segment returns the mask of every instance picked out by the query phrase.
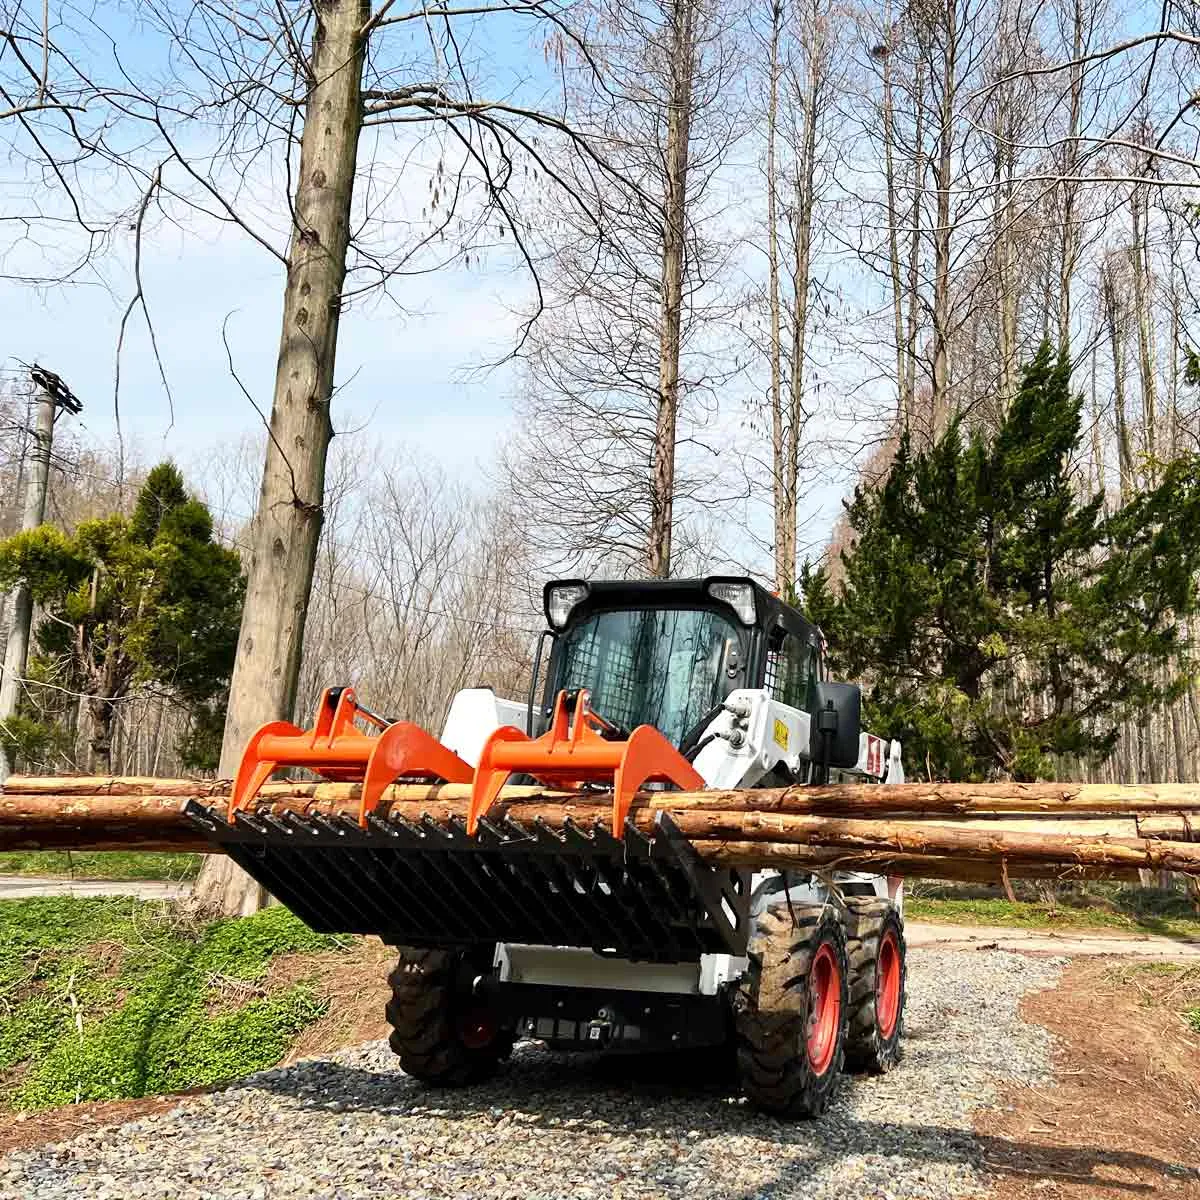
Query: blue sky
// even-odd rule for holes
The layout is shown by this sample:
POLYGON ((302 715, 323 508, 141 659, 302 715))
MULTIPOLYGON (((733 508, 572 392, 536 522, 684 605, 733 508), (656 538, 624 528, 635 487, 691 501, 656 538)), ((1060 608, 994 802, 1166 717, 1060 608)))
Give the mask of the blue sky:
MULTIPOLYGON (((121 363, 120 416, 123 434, 148 458, 171 454, 187 465, 208 448, 261 429, 261 421, 231 375, 220 333, 225 322, 238 376, 261 408, 269 412, 279 334, 284 276, 279 262, 233 226, 190 220, 184 233, 155 218, 152 208, 142 257, 145 291, 174 400, 174 420, 152 356, 144 319, 138 311, 130 318, 121 363)), ((512 349, 519 323, 514 313, 530 303, 530 282, 495 255, 487 267, 451 267, 402 280, 393 290, 400 306, 364 298, 343 314, 338 357, 335 427, 367 427, 363 434, 379 444, 406 443, 463 475, 488 458, 507 429, 516 369, 510 365, 486 372, 478 369, 512 349)), ((19 360, 41 362, 62 376, 86 404, 82 421, 89 436, 106 443, 115 437, 113 370, 120 315, 132 293, 133 234, 125 224, 93 274, 74 287, 39 290, 0 280, 0 312, 4 312, 0 365, 11 370, 19 360)), ((529 40, 538 30, 530 21, 494 18, 468 31, 461 44, 468 60, 486 45, 489 89, 536 100, 549 86, 541 46, 529 40)), ((165 42, 125 7, 100 10, 132 70, 147 77, 163 69, 165 42)), ((277 244, 283 246, 287 213, 281 188, 265 174, 250 185, 262 224, 278 231, 277 244)), ((57 234, 39 235, 50 253, 29 247, 4 262, 35 274, 52 255, 57 234)), ((37 186, 8 171, 0 184, 0 210, 20 211, 23 189, 37 186)), ((127 184, 128 195, 96 197, 110 212, 135 203, 134 189, 127 184)), ((420 164, 401 187, 423 195, 427 181, 420 164)), ((389 32, 398 59, 410 50, 389 32)), ((103 45, 91 36, 90 62, 103 45)), ((68 32, 60 30, 60 43, 71 44, 68 32)), ((363 161, 371 156, 365 137, 363 161)))
MULTIPOLYGON (((283 277, 279 264, 243 238, 227 244, 188 246, 173 254, 152 255, 144 265, 144 285, 174 403, 174 424, 140 312, 131 317, 122 355, 120 405, 122 431, 150 455, 173 454, 186 463, 198 450, 261 428, 261 421, 231 375, 221 334, 228 316, 228 339, 239 378, 263 410, 269 412, 280 329, 283 277)), ((513 342, 517 322, 507 314, 524 289, 515 278, 451 270, 415 281, 409 317, 378 308, 344 313, 338 356, 335 427, 369 425, 370 436, 385 442, 406 442, 426 450, 457 473, 486 458, 506 428, 514 371, 508 366, 483 374, 472 368, 500 356, 513 342)), ((0 283, 0 307, 5 313, 3 350, 11 360, 38 361, 59 373, 85 403, 84 424, 99 441, 115 437, 113 378, 117 332, 127 293, 113 296, 97 287, 40 293, 0 283)))

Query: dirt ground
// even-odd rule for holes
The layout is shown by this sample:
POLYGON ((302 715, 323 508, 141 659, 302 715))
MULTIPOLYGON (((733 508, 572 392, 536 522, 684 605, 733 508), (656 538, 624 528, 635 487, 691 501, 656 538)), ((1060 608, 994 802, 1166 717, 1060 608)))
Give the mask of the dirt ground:
MULTIPOLYGON (((1200 968, 1188 965, 1176 970, 1129 960, 1083 957, 1073 960, 1056 989, 1029 997, 1022 1008, 1027 1019, 1048 1028, 1057 1040, 1054 1083, 1045 1087, 1012 1089, 997 1107, 980 1112, 977 1129, 989 1165, 999 1178, 991 1200, 1025 1200, 1033 1195, 1051 1200, 1115 1200, 1150 1194, 1200 1200, 1200 1039, 1179 1016, 1184 1008, 1200 1003, 1200 968)), ((272 965, 268 984, 286 986, 305 978, 330 1000, 329 1014, 303 1034, 288 1061, 386 1036, 382 1012, 393 951, 372 940, 351 955, 333 953, 283 957, 272 965)), ((0 1113, 0 1153, 64 1140, 96 1126, 128 1121, 175 1106, 176 1095, 90 1103, 39 1113, 0 1113)))
POLYGON ((60 1107, 42 1112, 16 1113, 0 1110, 0 1160, 7 1152, 63 1141, 82 1134, 93 1128, 136 1120, 140 1117, 172 1108, 179 1102, 179 1094, 136 1099, 91 1102, 60 1107))
POLYGON ((1114 1200, 1147 1194, 1200 1200, 1200 1035, 1193 1032, 1180 1015, 1184 1008, 1200 1003, 1200 969, 1193 967, 1173 972, 1128 962, 1079 958, 1066 970, 1058 988, 1028 997, 1021 1009, 1028 1020, 1046 1027, 1057 1040, 1054 1084, 1041 1088, 1013 1088, 1003 1100, 1001 1109, 981 1112, 976 1125, 989 1165, 1002 1179, 991 1195, 997 1200, 1023 1200, 1034 1195, 1052 1200, 1114 1200))
POLYGON ((296 1041, 287 1062, 386 1037, 389 1030, 383 1011, 389 996, 387 976, 395 965, 397 952, 373 937, 362 939, 352 955, 335 952, 282 956, 272 962, 267 980, 268 986, 285 988, 301 981, 310 981, 318 994, 329 999, 327 1014, 305 1030, 296 1041))

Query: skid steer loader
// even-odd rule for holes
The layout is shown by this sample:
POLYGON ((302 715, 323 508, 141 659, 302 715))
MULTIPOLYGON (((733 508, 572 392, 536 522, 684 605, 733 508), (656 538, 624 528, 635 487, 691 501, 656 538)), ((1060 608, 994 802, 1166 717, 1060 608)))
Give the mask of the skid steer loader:
POLYGON ((486 1078, 520 1038, 539 1040, 552 1049, 636 1052, 734 1046, 742 1088, 755 1105, 781 1115, 816 1115, 829 1105, 844 1067, 882 1073, 898 1061, 906 995, 901 881, 854 873, 759 872, 710 866, 661 810, 649 835, 626 817, 636 794, 647 787, 736 788, 852 779, 903 782, 900 747, 859 730, 859 689, 826 680, 821 633, 790 606, 746 578, 712 577, 685 581, 555 581, 543 591, 548 629, 538 644, 528 700, 517 704, 475 687, 454 696, 440 741, 412 724, 385 720, 360 705, 349 687, 327 690, 310 731, 279 721, 263 727, 248 745, 227 812, 190 801, 187 811, 209 838, 316 930, 377 935, 399 951, 387 1014, 403 1070, 433 1085, 461 1085, 486 1078), (612 791, 612 825, 520 825, 493 810, 506 780, 602 788, 612 791), (359 818, 319 814, 275 816, 255 798, 272 772, 299 765, 329 779, 362 782, 359 818), (386 788, 399 778, 470 784, 470 805, 464 820, 398 819, 387 815, 386 788))

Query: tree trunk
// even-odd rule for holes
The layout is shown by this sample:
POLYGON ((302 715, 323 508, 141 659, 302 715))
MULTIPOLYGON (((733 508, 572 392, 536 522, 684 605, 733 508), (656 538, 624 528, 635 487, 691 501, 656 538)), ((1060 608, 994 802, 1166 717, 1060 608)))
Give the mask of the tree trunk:
POLYGON ((1134 185, 1131 196, 1131 210, 1133 241, 1131 254, 1134 304, 1137 333, 1139 373, 1142 397, 1142 418, 1148 477, 1152 482, 1157 472, 1157 386, 1155 370, 1156 348, 1150 308, 1151 282, 1149 278, 1148 251, 1148 206, 1143 185, 1134 185))
MULTIPOLYGON (((21 579, 13 589, 0 683, 0 723, 17 714, 26 671, 33 612, 33 599, 29 584, 21 579)), ((43 387, 36 406, 37 413, 29 456, 30 461, 21 526, 22 531, 33 530, 44 522, 56 403, 50 391, 43 387)), ((11 768, 4 746, 0 743, 0 785, 4 782, 11 768)))
POLYGON ((112 701, 102 696, 88 697, 87 704, 90 724, 89 745, 89 768, 96 772, 106 774, 112 770, 112 749, 114 706, 112 701))
POLYGON ((779 47, 782 12, 782 0, 772 0, 772 23, 769 56, 766 163, 767 190, 768 290, 770 326, 770 398, 772 441, 775 582, 779 595, 789 595, 794 587, 795 553, 786 522, 784 425, 782 395, 782 370, 781 311, 779 281, 779 250, 777 200, 776 151, 778 119, 779 47))
POLYGON ((912 415, 912 398, 907 386, 902 278, 899 236, 900 222, 896 181, 896 137, 892 74, 893 69, 892 20, 890 0, 885 0, 882 33, 882 133, 887 204, 889 270, 892 288, 892 301, 896 362, 897 406, 896 428, 903 430, 909 425, 912 415))
POLYGON ((1127 421, 1125 386, 1126 381, 1125 362, 1125 344, 1126 328, 1124 303, 1120 297, 1118 282, 1114 277, 1112 260, 1102 263, 1102 296, 1113 361, 1113 397, 1117 442, 1121 502, 1125 503, 1133 491, 1133 456, 1127 421))
POLYGON ((949 397, 951 316, 951 175, 953 164, 955 117, 954 108, 957 86, 958 0, 943 0, 944 9, 941 84, 938 113, 939 122, 936 207, 933 321, 934 327, 933 394, 933 432, 935 437, 946 427, 951 409, 949 397))
POLYGON ((682 327, 682 295, 686 253, 686 215, 694 57, 695 0, 673 0, 671 22, 671 63, 672 81, 667 120, 663 214, 658 406, 655 435, 651 506, 651 525, 647 559, 650 576, 664 578, 670 575, 676 442, 682 327))
POLYGON ((799 458, 804 419, 803 405, 808 328, 810 317, 809 293, 811 273, 813 217, 815 202, 816 139, 822 68, 820 53, 820 23, 815 11, 808 35, 807 59, 808 73, 802 105, 801 143, 797 148, 795 160, 793 235, 793 276, 791 368, 785 434, 784 512, 790 568, 794 579, 798 517, 799 458))
POLYGON ((998 361, 998 400, 997 423, 1002 421, 1016 395, 1018 371, 1017 277, 1014 246, 1015 143, 1016 123, 1011 92, 1012 84, 1006 81, 1013 68, 1011 47, 1016 35, 1010 30, 1008 7, 1002 4, 1000 8, 999 52, 998 69, 1000 76, 993 99, 996 108, 993 126, 995 199, 993 263, 995 276, 998 361))
POLYGON ((921 223, 926 167, 924 144, 925 130, 925 61, 922 56, 917 61, 914 105, 915 117, 912 199, 909 213, 910 221, 906 308, 905 355, 907 373, 905 390, 910 406, 909 417, 910 421, 916 412, 917 350, 922 308, 921 285, 921 223))
POLYGON ((1071 288, 1080 250, 1080 231, 1076 217, 1076 207, 1080 185, 1074 179, 1078 169, 1083 87, 1084 23, 1083 0, 1074 0, 1071 47, 1070 94, 1068 125, 1062 165, 1064 179, 1059 185, 1063 198, 1060 238, 1058 334, 1060 349, 1065 351, 1070 345, 1071 301, 1071 288))
MULTIPOLYGON (((1093 351, 1091 358, 1091 371, 1090 375, 1091 385, 1091 463, 1096 493, 1104 497, 1106 490, 1104 441, 1102 431, 1102 413, 1097 388, 1097 354, 1093 351)), ((1107 499, 1103 505, 1107 510, 1107 499)))
MULTIPOLYGON (((361 89, 364 43, 361 31, 369 16, 368 0, 315 0, 316 27, 294 205, 295 219, 284 298, 283 326, 260 499, 252 531, 247 591, 219 767, 222 776, 233 775, 246 742, 257 727, 268 720, 291 718, 294 708, 306 616, 323 513, 326 458, 332 432, 330 412, 339 316, 350 232, 349 220, 362 118, 361 89)), ((227 914, 252 912, 266 903, 264 891, 227 860, 216 857, 197 880, 197 902, 227 914)))

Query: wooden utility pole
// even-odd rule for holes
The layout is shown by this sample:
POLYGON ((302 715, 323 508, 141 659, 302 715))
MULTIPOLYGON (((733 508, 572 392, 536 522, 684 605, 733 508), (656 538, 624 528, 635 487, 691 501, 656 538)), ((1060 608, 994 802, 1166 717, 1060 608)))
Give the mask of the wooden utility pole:
MULTIPOLYGON (((50 460, 56 411, 60 406, 73 414, 81 411, 81 405, 58 376, 34 364, 30 369, 31 378, 37 390, 36 411, 29 446, 25 499, 21 525, 21 531, 30 531, 41 525, 45 518, 50 460)), ((0 677, 0 725, 16 714, 22 681, 26 671, 32 619, 32 595, 28 581, 20 580, 10 595, 10 610, 2 673, 0 677)), ((0 784, 8 777, 11 768, 4 746, 0 742, 0 784)))

